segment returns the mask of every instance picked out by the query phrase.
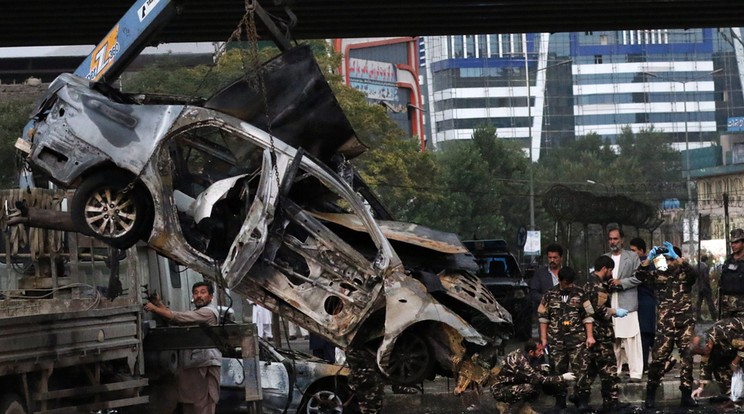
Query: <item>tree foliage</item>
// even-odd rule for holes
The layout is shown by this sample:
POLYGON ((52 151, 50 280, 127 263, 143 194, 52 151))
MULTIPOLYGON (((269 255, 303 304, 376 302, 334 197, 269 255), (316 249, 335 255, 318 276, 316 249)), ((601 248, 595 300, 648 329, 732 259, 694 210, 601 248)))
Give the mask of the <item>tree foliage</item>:
POLYGON ((508 140, 498 139, 493 126, 483 126, 476 129, 473 139, 450 143, 445 150, 434 152, 433 158, 438 166, 437 170, 431 173, 427 180, 436 180, 433 185, 439 193, 435 205, 423 206, 423 212, 419 217, 422 224, 456 233, 465 239, 476 238, 511 238, 512 234, 516 235, 516 230, 527 218, 525 206, 528 199, 525 189, 525 178, 528 164, 523 152, 517 143, 508 140))
POLYGON ((560 148, 549 150, 540 160, 536 174, 539 193, 544 192, 553 185, 560 183, 578 189, 604 194, 612 193, 625 195, 636 200, 657 206, 663 199, 682 196, 681 175, 679 153, 672 149, 662 133, 652 128, 635 133, 625 126, 615 146, 612 146, 596 134, 590 134, 560 148), (588 180, 597 183, 592 185, 588 180))
POLYGON ((24 125, 27 123, 33 102, 29 99, 11 100, 13 99, 0 102, 0 163, 6 166, 0 173, 0 188, 12 188, 18 186, 18 173, 20 167, 16 157, 16 151, 14 147, 17 138, 21 135, 24 125))

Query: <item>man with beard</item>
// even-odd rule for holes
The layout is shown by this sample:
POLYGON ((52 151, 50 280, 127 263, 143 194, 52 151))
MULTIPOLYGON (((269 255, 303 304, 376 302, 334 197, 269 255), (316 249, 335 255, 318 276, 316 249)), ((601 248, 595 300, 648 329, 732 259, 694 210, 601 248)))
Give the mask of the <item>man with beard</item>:
MULTIPOLYGON (((723 395, 730 395, 731 382, 733 371, 739 367, 744 353, 744 318, 729 318, 718 321, 706 331, 705 336, 696 336, 692 342, 692 352, 702 356, 701 365, 701 371, 698 383, 699 387, 692 392, 692 396, 695 398, 700 396, 708 382, 715 378, 723 395)), ((722 406, 717 408, 721 410, 734 409, 739 407, 730 399, 722 406)))
POLYGON ((621 375, 623 363, 628 363, 630 382, 640 382, 643 374, 643 355, 638 312, 638 299, 637 286, 642 282, 632 275, 641 263, 638 255, 628 250, 623 250, 624 234, 620 228, 611 228, 608 232, 608 242, 610 250, 606 255, 612 259, 615 264, 612 274, 611 289, 612 293, 611 304, 612 308, 622 308, 628 310, 628 316, 624 318, 613 318, 613 326, 615 337, 614 349, 617 362, 617 373, 621 375))
POLYGON ((570 372, 559 375, 544 375, 539 368, 544 352, 544 345, 535 339, 529 339, 521 349, 516 349, 506 356, 503 366, 494 379, 491 389, 492 395, 498 403, 500 414, 515 413, 534 413, 529 403, 537 399, 542 387, 553 387, 561 385, 565 387, 565 383, 575 379, 575 375, 570 372))
POLYGON ((636 272, 637 278, 654 286, 657 293, 658 307, 656 342, 652 351, 652 361, 649 368, 645 408, 654 408, 656 391, 664 374, 664 367, 676 345, 680 354, 681 366, 680 380, 681 402, 682 407, 692 407, 698 405, 691 395, 693 382, 693 357, 690 345, 694 334, 695 322, 691 294, 692 286, 695 282, 697 275, 689 263, 681 258, 681 251, 669 242, 664 242, 663 247, 654 247, 636 272), (650 265, 653 260, 655 269, 651 270, 650 265))
MULTIPOLYGON (((180 351, 179 359, 180 363, 179 370, 176 375, 178 392, 178 400, 182 405, 184 414, 214 414, 219 396, 219 389, 222 354, 215 348, 180 351)), ((150 302, 144 305, 144 309, 160 316, 173 325, 202 325, 215 326, 219 324, 219 312, 213 301, 214 287, 208 282, 203 281, 194 283, 192 287, 192 298, 197 310, 180 312, 170 310, 156 297, 150 302)))
POLYGON ((563 247, 558 244, 549 244, 546 249, 546 258, 548 263, 546 266, 538 268, 535 272, 532 278, 529 279, 530 297, 532 304, 532 311, 536 311, 545 292, 558 284, 558 273, 562 266, 563 247))
MULTIPOLYGON (((595 342, 593 335, 593 318, 594 310, 584 290, 574 284, 576 274, 573 269, 566 267, 559 271, 558 275, 559 283, 545 293, 538 308, 538 315, 540 326, 540 337, 542 345, 549 348, 549 352, 555 366, 555 372, 567 372, 571 371, 577 373, 579 379, 574 387, 574 393, 577 397, 576 404, 580 411, 586 411, 590 410, 588 405, 590 393, 590 384, 585 373, 588 363, 586 350, 592 346, 595 342)), ((567 388, 566 384, 559 384, 555 396, 555 408, 561 410, 566 408, 567 388)))
POLYGON ((611 308, 610 301, 609 282, 612 278, 612 271, 614 267, 614 261, 607 256, 599 256, 594 263, 594 270, 586 284, 584 289, 594 309, 594 317, 593 332, 596 343, 588 351, 588 368, 585 374, 590 384, 598 374, 601 381, 601 392, 603 400, 602 413, 614 413, 629 406, 619 402, 619 378, 617 374, 617 365, 614 350, 614 335, 612 321, 614 317, 622 318, 628 314, 627 310, 620 308, 611 308))
POLYGON ((738 228, 730 231, 730 240, 731 254, 726 260, 723 265, 719 283, 719 308, 720 318, 740 317, 744 317, 744 230, 738 228))

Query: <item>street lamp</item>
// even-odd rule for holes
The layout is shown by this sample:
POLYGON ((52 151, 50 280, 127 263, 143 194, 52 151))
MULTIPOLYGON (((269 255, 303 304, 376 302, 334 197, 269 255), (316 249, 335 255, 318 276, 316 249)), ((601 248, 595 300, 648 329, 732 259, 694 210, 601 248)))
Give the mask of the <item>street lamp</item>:
MULTIPOLYGON (((530 225, 530 230, 535 230, 535 200, 534 189, 533 146, 532 128, 533 124, 532 113, 532 109, 529 70, 529 64, 527 44, 527 36, 525 33, 522 39, 523 47, 525 70, 526 89, 527 97, 528 123, 529 159, 529 203, 530 225)), ((572 60, 568 59, 549 66, 544 67, 536 70, 535 73, 542 71, 558 66, 572 62, 572 60)))

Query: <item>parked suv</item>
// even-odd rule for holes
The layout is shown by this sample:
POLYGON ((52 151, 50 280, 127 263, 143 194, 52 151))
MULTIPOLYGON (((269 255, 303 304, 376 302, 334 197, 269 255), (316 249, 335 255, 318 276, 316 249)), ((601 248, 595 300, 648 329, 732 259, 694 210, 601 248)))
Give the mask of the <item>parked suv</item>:
POLYGON ((473 240, 463 242, 476 258, 479 268, 477 273, 483 283, 491 292, 499 303, 511 313, 514 329, 514 336, 520 340, 529 339, 532 335, 532 325, 533 319, 529 293, 530 289, 524 277, 530 277, 533 272, 522 272, 516 258, 510 253, 506 241, 499 239, 473 240))

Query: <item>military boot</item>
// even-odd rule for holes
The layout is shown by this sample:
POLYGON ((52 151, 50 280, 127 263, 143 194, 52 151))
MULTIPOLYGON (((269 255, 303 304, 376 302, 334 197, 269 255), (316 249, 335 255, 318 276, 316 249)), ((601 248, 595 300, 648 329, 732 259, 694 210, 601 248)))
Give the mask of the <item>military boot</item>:
POLYGON ((648 385, 646 389, 646 393, 645 408, 649 408, 650 409, 655 408, 656 393, 657 387, 657 386, 648 385))
POLYGON ((682 407, 695 407, 699 404, 697 402, 691 395, 692 390, 689 388, 682 388, 680 389, 681 393, 681 398, 680 403, 682 407))
POLYGON ((630 407, 631 405, 625 402, 621 402, 618 400, 607 399, 603 401, 602 411, 601 409, 600 413, 613 414, 626 409, 630 407))
POLYGON ((578 400, 576 404, 576 406, 579 412, 584 413, 590 412, 593 411, 589 404, 590 398, 590 394, 586 393, 582 393, 578 395, 578 400))
POLYGON ((567 399, 566 395, 556 395, 555 398, 555 402, 554 409, 557 410, 562 410, 567 408, 566 399, 567 399))

